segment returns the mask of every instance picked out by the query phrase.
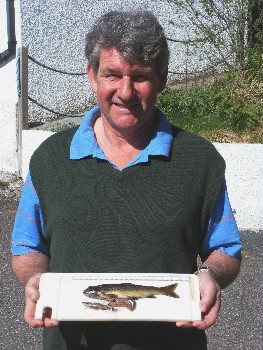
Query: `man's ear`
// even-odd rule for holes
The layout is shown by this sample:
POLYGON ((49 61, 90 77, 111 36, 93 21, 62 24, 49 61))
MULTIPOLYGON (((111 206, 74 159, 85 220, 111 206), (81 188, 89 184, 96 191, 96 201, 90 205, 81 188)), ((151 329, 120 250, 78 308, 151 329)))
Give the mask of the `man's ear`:
POLYGON ((93 70, 90 64, 89 63, 86 67, 86 70, 88 77, 89 82, 91 86, 92 90, 96 95, 97 91, 97 82, 96 75, 93 70))
POLYGON ((168 71, 168 67, 162 74, 160 78, 159 84, 158 87, 158 91, 156 92, 161 93, 163 91, 166 85, 167 81, 168 71))

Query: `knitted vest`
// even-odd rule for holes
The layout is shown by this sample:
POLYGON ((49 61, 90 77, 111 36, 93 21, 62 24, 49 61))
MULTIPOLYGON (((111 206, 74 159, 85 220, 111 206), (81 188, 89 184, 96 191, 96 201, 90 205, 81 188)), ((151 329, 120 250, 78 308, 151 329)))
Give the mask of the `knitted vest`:
POLYGON ((88 157, 80 160, 69 160, 70 143, 77 128, 74 128, 54 135, 43 143, 35 152, 30 163, 31 176, 39 198, 43 215, 45 235, 50 244, 50 268, 52 272, 113 272, 192 273, 196 268, 196 260, 202 240, 207 229, 209 217, 222 182, 224 173, 224 161, 215 149, 208 141, 184 131, 174 128, 174 144, 169 159, 161 156, 150 157, 149 162, 140 164, 121 171, 114 169, 108 162, 88 157))
MULTIPOLYGON (((119 171, 113 168, 108 162, 89 157, 79 160, 69 160, 70 143, 77 128, 74 128, 54 135, 48 139, 37 149, 32 157, 30 165, 31 176, 39 198, 43 215, 45 235, 50 244, 50 270, 54 272, 113 272, 192 273, 196 268, 196 261, 200 246, 208 225, 208 221, 219 191, 224 175, 224 161, 212 145, 204 139, 173 127, 174 140, 169 159, 161 156, 150 156, 148 163, 144 163, 119 171)), ((207 350, 205 333, 196 329, 177 329, 173 323, 159 322, 60 322, 60 326, 52 329, 44 329, 43 350, 140 350, 207 350)))

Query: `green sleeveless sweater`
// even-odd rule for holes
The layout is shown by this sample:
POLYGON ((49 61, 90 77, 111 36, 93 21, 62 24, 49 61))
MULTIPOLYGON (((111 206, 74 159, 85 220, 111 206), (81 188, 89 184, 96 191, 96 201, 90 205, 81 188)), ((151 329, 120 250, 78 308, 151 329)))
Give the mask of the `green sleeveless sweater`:
MULTIPOLYGON (((70 129, 54 135, 48 139, 35 151, 30 163, 31 176, 39 198, 43 215, 45 235, 50 244, 50 271, 55 272, 125 272, 134 273, 138 272, 165 273, 193 273, 196 269, 196 261, 203 238, 208 226, 208 221, 223 180, 225 165, 223 160, 212 144, 202 138, 177 128, 173 127, 174 140, 169 159, 162 156, 150 156, 149 161, 120 171, 115 169, 106 161, 88 157, 78 160, 69 160, 70 143, 77 128, 70 129)), ((60 345, 57 349, 71 349, 60 345)), ((170 349, 162 344, 161 349, 170 349)), ((44 349, 52 349, 55 343, 51 346, 44 349)), ((137 349, 136 347, 127 347, 127 349, 137 349)), ((138 349, 148 349, 142 346, 138 349)), ((111 346, 104 349, 113 349, 111 346)))

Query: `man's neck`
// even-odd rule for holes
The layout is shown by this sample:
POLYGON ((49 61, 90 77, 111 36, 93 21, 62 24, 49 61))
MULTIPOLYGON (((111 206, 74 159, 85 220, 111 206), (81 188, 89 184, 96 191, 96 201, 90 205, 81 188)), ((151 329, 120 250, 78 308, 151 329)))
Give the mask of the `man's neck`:
POLYGON ((120 170, 124 168, 126 164, 132 160, 146 147, 150 140, 154 131, 156 125, 154 124, 151 128, 147 127, 143 129, 137 130, 121 130, 123 131, 116 130, 108 126, 108 125, 103 119, 103 117, 99 117, 94 124, 94 134, 98 144, 104 153, 108 160, 117 166, 120 170))

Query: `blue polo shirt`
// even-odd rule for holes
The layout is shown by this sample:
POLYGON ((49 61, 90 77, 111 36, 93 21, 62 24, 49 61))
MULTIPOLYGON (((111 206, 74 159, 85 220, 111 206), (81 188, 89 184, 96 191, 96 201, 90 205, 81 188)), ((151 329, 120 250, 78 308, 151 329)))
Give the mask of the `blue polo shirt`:
MULTIPOLYGON (((32 252, 39 252, 49 256, 49 243, 45 236, 42 214, 38 196, 33 184, 29 171, 24 185, 16 216, 12 237, 12 246, 11 248, 13 255, 20 255, 32 252)), ((209 226, 203 241, 200 254, 202 256, 206 256, 215 250, 223 252, 231 256, 239 256, 242 248, 236 222, 229 201, 225 179, 224 180, 211 216, 209 222, 209 226)), ((100 110, 98 106, 87 112, 72 140, 70 147, 70 159, 74 160, 83 158, 89 156, 96 158, 107 160, 102 150, 99 146, 94 136, 93 127, 94 122, 100 115, 100 110)), ((173 139, 171 127, 163 113, 157 108, 157 128, 149 144, 131 161, 123 169, 140 163, 147 162, 150 155, 160 155, 168 157, 172 146, 173 139)), ((117 168, 115 164, 111 163, 113 167, 117 168)))

